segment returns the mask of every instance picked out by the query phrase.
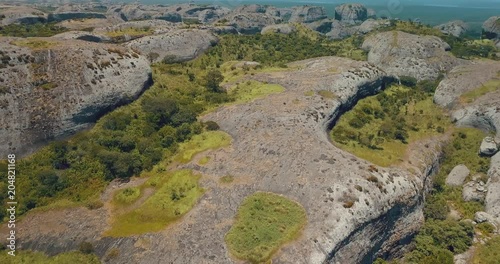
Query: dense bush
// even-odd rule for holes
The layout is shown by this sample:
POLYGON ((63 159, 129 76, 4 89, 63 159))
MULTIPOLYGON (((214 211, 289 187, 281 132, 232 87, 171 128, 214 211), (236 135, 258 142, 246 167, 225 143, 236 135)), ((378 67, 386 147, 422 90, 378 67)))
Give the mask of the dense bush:
POLYGON ((67 31, 68 29, 58 26, 54 23, 39 23, 35 24, 28 25, 28 24, 23 25, 17 24, 12 24, 4 26, 0 26, 0 36, 23 37, 48 37, 67 31))

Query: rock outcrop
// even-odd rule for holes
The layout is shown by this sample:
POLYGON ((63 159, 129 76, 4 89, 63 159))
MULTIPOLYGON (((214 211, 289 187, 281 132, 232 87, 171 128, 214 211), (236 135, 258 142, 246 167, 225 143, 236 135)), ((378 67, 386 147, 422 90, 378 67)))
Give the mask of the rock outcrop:
POLYGON ((84 31, 70 31, 62 33, 53 36, 53 38, 64 39, 69 40, 67 39, 71 39, 82 40, 92 42, 110 42, 111 38, 105 35, 95 34, 90 32, 84 31))
POLYGON ((494 16, 485 21, 482 27, 484 34, 485 37, 489 39, 500 39, 500 16, 494 16))
POLYGON ((482 142, 480 146, 479 153, 481 155, 488 156, 492 156, 498 152, 499 148, 498 144, 493 137, 485 137, 482 142))
POLYGON ((150 80, 150 68, 147 60, 131 50, 116 46, 73 40, 58 40, 54 38, 19 39, 15 38, 0 38, 0 51, 2 59, 0 66, 0 86, 2 90, 0 97, 0 156, 12 152, 20 155, 28 153, 50 140, 60 138, 87 127, 105 112, 138 96, 148 84, 150 80))
POLYGON ((500 63, 494 61, 484 60, 480 60, 458 66, 447 73, 446 78, 443 79, 438 86, 434 95, 434 102, 441 106, 448 108, 452 108, 462 103, 460 97, 465 94, 481 87, 486 83, 497 78, 497 76, 500 71, 500 63))
POLYGON ((42 22, 42 23, 47 21, 47 14, 36 9, 30 7, 24 6, 12 6, 0 9, 0 25, 19 24, 33 24, 42 22))
POLYGON ((487 184, 480 179, 480 177, 479 177, 474 178, 473 176, 474 179, 463 186, 462 196, 463 200, 467 202, 471 201, 484 202, 485 198, 488 188, 487 189, 487 184))
POLYGON ((445 34, 451 35, 456 37, 460 37, 461 36, 468 31, 469 27, 466 23, 460 20, 454 20, 456 21, 451 21, 447 23, 441 24, 437 26, 435 26, 435 28, 440 30, 445 34))
POLYGON ((286 16, 282 16, 283 20, 292 23, 308 23, 324 19, 328 18, 327 17, 324 7, 314 6, 297 6, 292 8, 292 10, 288 19, 286 19, 286 16))
POLYGON ((469 176, 470 172, 470 171, 465 165, 461 164, 456 166, 455 166, 449 174, 446 179, 446 184, 452 186, 460 186, 464 183, 465 179, 469 176))
POLYGON ((375 30, 390 26, 390 21, 385 19, 367 19, 367 20, 357 27, 357 31, 362 34, 366 34, 375 30))
POLYGON ((463 62, 446 52, 451 47, 439 38, 434 36, 420 36, 398 31, 392 31, 375 34, 365 39, 362 48, 369 51, 368 57, 368 61, 384 69, 389 73, 399 76, 410 76, 419 80, 434 79, 438 77, 441 72, 450 70, 463 62))
POLYGON ((336 57, 327 57, 306 60, 289 64, 288 69, 281 72, 257 73, 246 78, 258 81, 279 84, 285 87, 286 91, 244 104, 223 107, 203 117, 203 121, 214 120, 233 138, 231 147, 203 154, 211 157, 210 162, 202 166, 194 161, 179 167, 192 169, 202 175, 201 183, 207 190, 197 205, 180 221, 160 232, 122 238, 100 237, 109 226, 107 206, 97 210, 75 209, 53 212, 44 228, 33 224, 49 215, 28 214, 19 224, 21 247, 54 253, 78 248, 79 241, 92 241, 98 255, 102 257, 114 246, 121 251, 114 261, 118 263, 153 263, 160 259, 165 262, 186 263, 228 264, 233 262, 224 245, 224 238, 243 199, 256 191, 266 191, 280 194, 299 202, 307 212, 308 223, 298 239, 284 246, 273 258, 273 263, 370 263, 380 255, 398 255, 423 223, 423 193, 437 164, 439 141, 429 141, 428 147, 412 149, 411 160, 402 167, 380 168, 330 144, 326 130, 342 113, 361 98, 378 92, 394 78, 372 64, 336 57), (229 186, 220 184, 219 177, 230 174, 236 179, 229 186), (329 99, 318 95, 319 91, 329 91, 336 96, 329 99), (140 246, 139 241, 147 241, 147 247, 140 246), (308 91, 314 91, 313 96, 303 96, 308 91), (72 219, 68 222, 63 215, 67 215, 72 219), (408 167, 414 168, 413 172, 406 171, 408 167))
POLYGON ((489 179, 488 184, 488 191, 486 195, 485 206, 485 211, 496 219, 500 224, 500 153, 496 153, 491 159, 490 164, 490 168, 488 171, 488 175, 489 179))
POLYGON ((218 42, 218 38, 208 31, 202 30, 175 30, 167 33, 151 36, 143 37, 126 43, 126 46, 138 50, 143 54, 145 54, 150 58, 151 62, 163 61, 168 63, 181 62, 193 59, 218 42))
MULTIPOLYGON (((335 9, 335 19, 350 24, 357 24, 362 22, 367 19, 368 19, 368 11, 366 7, 364 5, 360 4, 344 4, 337 6, 335 9)), ((372 15, 373 17, 373 14, 369 14, 372 15)))
POLYGON ((294 25, 290 24, 275 24, 277 25, 272 25, 264 27, 261 32, 261 34, 273 33, 288 34, 289 34, 296 31, 296 27, 294 25))
POLYGON ((325 35, 332 39, 342 39, 350 36, 356 33, 357 32, 357 28, 356 27, 352 27, 342 22, 334 19, 331 25, 331 29, 330 32, 326 33, 325 35))

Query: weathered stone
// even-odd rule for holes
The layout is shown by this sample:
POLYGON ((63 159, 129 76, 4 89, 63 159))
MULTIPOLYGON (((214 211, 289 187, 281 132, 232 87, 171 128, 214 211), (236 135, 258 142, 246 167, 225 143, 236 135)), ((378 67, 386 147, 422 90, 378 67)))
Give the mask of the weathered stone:
POLYGON ((434 36, 420 36, 398 31, 390 31, 376 34, 366 38, 362 46, 363 49, 369 51, 368 57, 368 61, 384 69, 389 73, 399 76, 410 76, 419 80, 434 79, 438 77, 441 72, 450 70, 463 62, 446 52, 451 47, 439 38, 434 36))
POLYGON ((447 177, 446 180, 446 184, 452 186, 461 186, 466 178, 468 176, 469 176, 470 171, 465 165, 461 164, 454 167, 447 177))
MULTIPOLYGON (((335 9, 335 19, 336 19, 348 24, 355 24, 360 23, 368 18, 368 11, 366 7, 364 5, 360 4, 344 4, 337 6, 335 9)), ((374 14, 369 14, 372 15, 374 14)))
POLYGON ((498 145, 494 138, 492 137, 485 137, 482 141, 479 151, 480 154, 486 156, 492 156, 498 152, 498 145))
POLYGON ((267 26, 262 29, 261 34, 276 33, 285 34, 289 34, 296 31, 296 27, 290 24, 276 24, 278 25, 273 25, 267 26))
POLYGON ((485 21, 482 28, 484 33, 484 36, 489 39, 499 39, 500 37, 500 16, 494 16, 485 21))
POLYGON ((468 25, 464 22, 460 20, 454 20, 456 21, 451 21, 447 23, 438 25, 439 26, 435 26, 435 28, 441 30, 443 33, 457 37, 461 36, 468 31, 468 25))
POLYGON ((476 201, 480 202, 484 201, 486 193, 483 191, 487 189, 476 182, 472 181, 464 185, 462 192, 462 196, 463 200, 467 202, 472 201, 476 201))

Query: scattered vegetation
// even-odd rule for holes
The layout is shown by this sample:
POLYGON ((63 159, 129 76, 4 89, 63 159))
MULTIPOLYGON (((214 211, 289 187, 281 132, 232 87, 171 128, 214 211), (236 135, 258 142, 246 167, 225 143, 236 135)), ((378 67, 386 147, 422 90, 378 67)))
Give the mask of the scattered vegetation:
POLYGON ((220 180, 221 183, 232 183, 234 181, 234 177, 231 175, 228 175, 221 177, 220 180))
POLYGON ((106 35, 114 39, 118 39, 124 36, 136 37, 140 37, 150 35, 153 33, 153 29, 150 27, 144 27, 140 28, 134 27, 129 27, 120 30, 110 31, 111 32, 106 32, 106 35))
POLYGON ((238 210, 235 222, 225 237, 226 242, 231 253, 235 256, 241 259, 247 260, 253 263, 261 263, 271 258, 272 254, 280 248, 283 244, 296 238, 302 228, 306 223, 306 214, 303 208, 297 203, 282 196, 270 193, 258 192, 247 197, 243 202, 238 210))
POLYGON ((7 264, 23 264, 28 263, 51 264, 63 264, 72 263, 93 264, 97 264, 101 263, 98 257, 92 254, 85 254, 77 251, 73 251, 59 254, 51 257, 39 252, 25 251, 16 252, 16 256, 12 257, 5 252, 0 253, 0 263, 7 264))
POLYGON ((0 26, 0 36, 23 37, 48 37, 68 31, 69 30, 63 27, 57 26, 56 27, 56 23, 38 23, 36 24, 11 24, 4 26, 0 26))
POLYGON ((55 42, 38 39, 25 39, 21 40, 18 40, 11 43, 17 46, 25 47, 33 49, 47 49, 56 45, 58 44, 55 42))
POLYGON ((114 201, 119 204, 130 204, 134 202, 139 198, 141 194, 141 190, 137 187, 130 187, 123 189, 116 192, 114 196, 114 201))
POLYGON ((472 264, 496 264, 500 263, 500 236, 497 236, 489 240, 484 244, 481 244, 477 246, 473 260, 472 264))
POLYGON ((498 79, 494 79, 482 84, 482 86, 478 88, 468 92, 461 95, 460 100, 462 102, 466 103, 470 103, 474 101, 476 99, 488 93, 498 90, 500 86, 500 80, 498 79))
POLYGON ((317 92, 319 93, 318 94, 322 97, 326 99, 333 99, 338 97, 332 92, 327 90, 321 90, 317 92))
POLYGON ((130 211, 114 216, 111 229, 105 232, 105 235, 119 237, 145 233, 148 232, 156 232, 162 230, 170 223, 180 218, 194 206, 204 191, 198 184, 200 176, 194 174, 189 170, 181 170, 173 172, 164 172, 154 173, 142 188, 150 187, 155 188, 155 192, 140 205, 136 208, 130 211))
POLYGON ((209 131, 199 135, 195 135, 192 139, 180 145, 178 153, 173 160, 182 163, 187 163, 198 153, 211 149, 222 148, 220 147, 228 146, 231 142, 231 137, 227 134, 223 132, 219 131, 209 131))
POLYGON ((450 125, 440 108, 433 104, 432 95, 439 82, 427 81, 417 82, 409 77, 401 78, 401 83, 409 86, 392 85, 377 95, 360 100, 352 110, 342 115, 331 132, 332 140, 340 147, 351 152, 359 157, 366 159, 380 166, 387 166, 400 162, 399 158, 403 156, 406 151, 408 143, 433 134, 443 133, 450 125))

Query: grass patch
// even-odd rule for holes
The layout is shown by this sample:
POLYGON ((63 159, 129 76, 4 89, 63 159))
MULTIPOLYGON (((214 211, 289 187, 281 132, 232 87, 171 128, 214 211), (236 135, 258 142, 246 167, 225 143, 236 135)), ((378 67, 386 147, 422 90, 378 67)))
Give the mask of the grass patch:
POLYGON ((55 42, 42 40, 36 39, 27 39, 23 40, 13 41, 12 44, 17 46, 30 48, 33 49, 47 49, 57 45, 57 43, 55 42))
POLYGON ((120 204, 131 204, 137 200, 140 196, 141 192, 140 188, 136 187, 130 187, 120 190, 115 194, 113 198, 115 203, 120 204))
POLYGON ((464 103, 471 103, 477 99, 478 98, 488 93, 493 92, 499 89, 500 85, 500 80, 498 79, 493 79, 483 84, 482 86, 478 88, 463 94, 460 97, 460 101, 464 103))
POLYGON ((321 90, 317 92, 319 93, 318 94, 324 98, 327 99, 334 99, 338 97, 332 92, 327 90, 321 90))
POLYGON ((54 256, 50 257, 42 253, 24 250, 20 251, 16 251, 16 255, 17 256, 13 257, 7 254, 7 252, 2 252, 0 259, 0 263, 7 264, 24 264, 28 263, 47 264, 65 264, 70 263, 93 264, 97 264, 101 263, 98 257, 93 254, 86 254, 79 252, 75 251, 62 253, 54 256))
POLYGON ((44 90, 49 90, 53 89, 57 87, 57 84, 51 82, 47 82, 47 83, 41 85, 38 87, 44 90))
POLYGON ((198 162, 199 165, 206 165, 211 159, 209 156, 205 156, 201 158, 198 162))
POLYGON ((134 37, 137 36, 142 36, 151 35, 153 32, 152 28, 148 27, 139 28, 131 27, 129 28, 124 28, 124 29, 107 32, 106 31, 106 35, 113 38, 118 37, 124 36, 126 35, 134 37))
POLYGON ((312 91, 308 91, 303 94, 306 96, 313 96, 315 94, 314 91, 310 90, 312 91))
POLYGON ((269 260, 274 252, 276 252, 283 244, 296 238, 303 227, 306 223, 306 211, 297 203, 277 194, 258 192, 247 197, 243 202, 238 210, 235 222, 225 237, 225 240, 231 253, 238 258, 250 261, 253 263, 260 263, 269 260))
POLYGON ((406 152, 408 144, 425 137, 445 132, 451 125, 441 109, 432 102, 432 93, 423 91, 417 87, 410 88, 403 86, 392 85, 378 95, 365 98, 359 101, 353 109, 342 115, 331 132, 331 137, 335 145, 375 164, 382 166, 387 166, 399 163, 406 152))
POLYGON ((198 180, 202 176, 193 174, 191 170, 181 170, 169 173, 158 174, 148 180, 146 185, 156 188, 156 192, 137 208, 123 214, 116 216, 113 220, 111 229, 104 233, 106 236, 119 237, 160 231, 173 222, 179 219, 191 209, 202 195, 204 191, 198 184, 198 180))
POLYGON ((247 81, 243 83, 236 85, 236 87, 229 92, 229 95, 234 97, 235 101, 232 104, 240 104, 250 102, 256 99, 264 97, 271 94, 282 93, 285 89, 281 85, 275 84, 267 84, 251 80, 253 81, 247 81))
POLYGON ((231 143, 231 137, 227 134, 221 131, 208 131, 201 134, 193 136, 189 141, 180 144, 178 154, 172 160, 182 163, 186 163, 192 160, 193 156, 201 152, 211 149, 215 149, 227 146, 231 143))
POLYGON ((232 183, 234 180, 234 176, 230 175, 226 175, 226 176, 221 177, 219 181, 221 181, 219 182, 225 184, 232 183))
POLYGON ((484 244, 479 244, 475 252, 473 260, 473 264, 499 264, 500 262, 500 236, 497 236, 489 240, 484 244))

